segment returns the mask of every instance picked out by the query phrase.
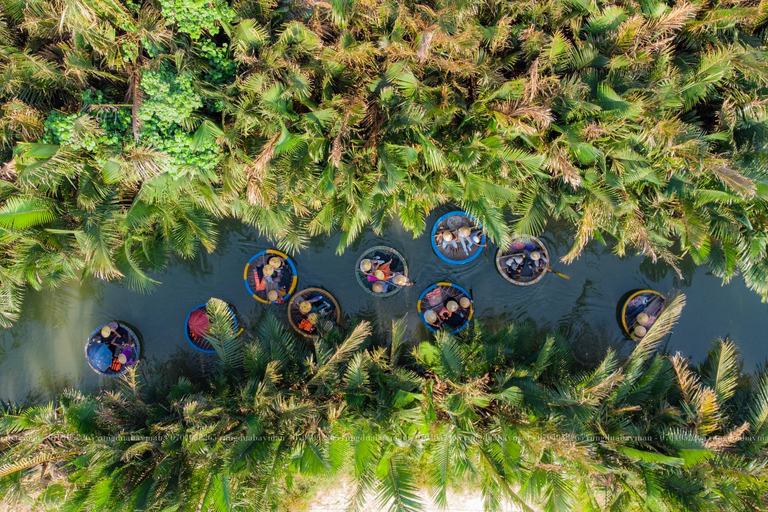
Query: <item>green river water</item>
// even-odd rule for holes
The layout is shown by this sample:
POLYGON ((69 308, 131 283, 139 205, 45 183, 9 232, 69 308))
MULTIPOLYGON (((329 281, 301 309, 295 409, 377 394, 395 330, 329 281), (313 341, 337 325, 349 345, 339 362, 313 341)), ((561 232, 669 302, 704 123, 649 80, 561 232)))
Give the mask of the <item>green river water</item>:
MULTIPOLYGON (((413 339, 428 339, 414 307, 424 288, 438 281, 453 281, 472 292, 478 319, 497 325, 512 319, 533 318, 539 323, 568 332, 578 358, 585 362, 595 361, 610 345, 621 353, 628 353, 634 343, 623 339, 615 315, 617 302, 627 290, 649 287, 665 293, 678 289, 687 295, 687 305, 664 350, 680 352, 696 361, 703 359, 713 339, 728 336, 740 347, 745 369, 751 371, 768 359, 768 307, 738 279, 725 286, 704 267, 685 266, 683 281, 662 264, 655 265, 641 257, 618 258, 609 248, 594 242, 580 259, 567 267, 557 261, 569 249, 572 237, 565 230, 554 229, 541 237, 547 242, 555 269, 572 276, 569 281, 551 274, 532 287, 515 287, 499 276, 493 263, 496 247, 491 244, 486 252, 468 265, 447 265, 431 249, 428 232, 415 239, 396 223, 379 236, 368 231, 340 257, 335 254, 339 236, 314 239, 309 248, 294 256, 299 275, 298 289, 315 285, 329 290, 339 301, 345 318, 360 317, 371 319, 381 328, 404 316, 413 339), (407 258, 415 285, 390 298, 377 298, 365 292, 356 281, 354 271, 356 260, 367 247, 380 244, 393 246, 407 258)), ((255 252, 274 246, 250 228, 232 222, 223 227, 217 252, 174 264, 156 278, 164 283, 151 295, 143 295, 118 284, 91 280, 54 291, 28 293, 20 321, 12 328, 0 332, 0 400, 35 399, 64 386, 91 388, 105 379, 96 375, 85 362, 84 343, 94 327, 116 318, 137 327, 143 338, 143 357, 160 362, 173 356, 199 359, 209 357, 193 351, 184 337, 183 326, 188 310, 214 296, 233 304, 243 320, 253 319, 270 307, 280 317, 285 319, 285 306, 266 306, 251 298, 243 283, 243 266, 255 252)), ((446 208, 431 215, 427 222, 428 229, 446 208)))

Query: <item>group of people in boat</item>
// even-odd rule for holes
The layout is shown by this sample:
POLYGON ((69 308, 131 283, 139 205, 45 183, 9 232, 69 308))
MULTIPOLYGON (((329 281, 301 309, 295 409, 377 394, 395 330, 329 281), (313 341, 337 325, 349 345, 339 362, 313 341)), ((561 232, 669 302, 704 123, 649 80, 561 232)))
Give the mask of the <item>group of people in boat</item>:
POLYGON ((254 265, 252 269, 252 275, 254 286, 253 292, 258 295, 265 295, 267 301, 274 303, 283 303, 286 296, 290 293, 289 290, 293 276, 292 272, 284 258, 278 255, 274 255, 268 258, 267 265, 254 265))
POLYGON ((483 232, 481 228, 465 225, 454 229, 450 229, 446 226, 435 234, 435 244, 444 253, 455 254, 455 259, 461 259, 462 255, 469 256, 476 250, 486 246, 483 242, 483 232))
POLYGON ((88 353, 92 354, 97 352, 100 346, 106 347, 111 352, 111 362, 107 368, 100 370, 105 373, 118 373, 122 371, 126 365, 131 365, 137 363, 136 350, 136 341, 131 333, 123 326, 115 322, 111 322, 102 326, 100 330, 89 340, 88 347, 88 353))
POLYGON ((293 316, 298 317, 292 320, 300 332, 305 334, 314 335, 318 333, 318 327, 321 321, 328 320, 335 322, 335 317, 337 313, 337 307, 333 300, 328 296, 318 291, 312 295, 305 298, 300 298, 295 301, 297 311, 292 312, 293 316))
POLYGON ((425 308, 422 314, 425 323, 434 330, 446 328, 450 331, 454 331, 463 327, 471 317, 472 301, 468 296, 459 291, 457 287, 450 285, 438 285, 426 293, 421 301, 421 307, 425 308))
POLYGON ((531 276, 538 276, 549 267, 549 262, 545 255, 538 250, 534 250, 527 254, 524 252, 515 253, 503 256, 504 260, 504 272, 514 281, 520 281, 526 273, 531 276))
POLYGON ((623 324, 624 329, 627 335, 638 341, 643 338, 662 312, 666 303, 666 298, 659 293, 652 290, 642 290, 633 294, 627 300, 622 308, 623 324))
POLYGON ((365 258, 360 261, 360 271, 370 285, 370 289, 376 294, 383 294, 387 293, 396 287, 400 288, 412 285, 412 281, 407 276, 401 272, 396 272, 391 268, 394 261, 394 257, 385 260, 377 254, 370 258, 365 258))

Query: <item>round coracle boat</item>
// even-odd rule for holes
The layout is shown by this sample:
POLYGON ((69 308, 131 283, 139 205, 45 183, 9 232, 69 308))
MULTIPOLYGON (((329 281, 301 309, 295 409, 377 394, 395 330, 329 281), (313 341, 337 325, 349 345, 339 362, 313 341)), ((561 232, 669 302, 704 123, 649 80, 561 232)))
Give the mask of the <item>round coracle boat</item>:
POLYGON ((328 291, 315 287, 311 287, 302 290, 291 297, 288 306, 288 317, 290 325, 302 336, 314 338, 338 325, 341 319, 341 309, 335 298, 328 291))
MULTIPOLYGON (((215 349, 205 337, 209 330, 210 320, 207 310, 207 303, 203 303, 192 309, 188 314, 185 323, 185 335, 188 342, 195 349, 205 353, 215 353, 215 349)), ((238 331, 238 321, 235 312, 232 307, 228 305, 227 308, 231 314, 234 325, 234 330, 238 331)))
POLYGON ((120 322, 112 321, 96 328, 89 336, 85 348, 86 360, 91 368, 97 373, 106 377, 117 377, 126 372, 128 368, 134 366, 138 363, 140 355, 140 344, 138 336, 130 327, 120 322))
POLYGON ((365 251, 357 261, 355 274, 358 282, 367 292, 380 297, 388 297, 396 294, 404 287, 410 286, 412 283, 408 277, 408 266, 404 257, 396 250, 387 246, 375 246, 365 251))
POLYGON ((434 252, 444 261, 451 264, 465 264, 471 262, 479 255, 486 244, 486 238, 483 229, 474 217, 463 211, 452 211, 440 217, 434 224, 431 235, 431 242, 434 252))
POLYGON ((620 311, 619 315, 622 329, 625 335, 636 341, 640 341, 653 325, 664 310, 666 306, 666 297, 662 294, 656 291, 648 289, 634 291, 629 293, 624 300, 619 303, 620 311))
POLYGON ((296 288, 298 276, 295 265, 292 259, 282 252, 274 249, 268 249, 255 254, 247 263, 244 270, 244 277, 245 285, 251 295, 260 302, 267 304, 281 304, 285 302, 296 288))
POLYGON ((473 315, 473 302, 468 292, 458 285, 447 282, 438 282, 425 290, 418 299, 417 310, 422 321, 432 331, 445 330, 451 333, 457 333, 468 325, 473 315))
POLYGON ((538 282, 549 272, 550 258, 548 250, 543 241, 536 237, 515 238, 506 250, 499 248, 495 259, 498 272, 510 283, 520 286, 528 286, 538 282))

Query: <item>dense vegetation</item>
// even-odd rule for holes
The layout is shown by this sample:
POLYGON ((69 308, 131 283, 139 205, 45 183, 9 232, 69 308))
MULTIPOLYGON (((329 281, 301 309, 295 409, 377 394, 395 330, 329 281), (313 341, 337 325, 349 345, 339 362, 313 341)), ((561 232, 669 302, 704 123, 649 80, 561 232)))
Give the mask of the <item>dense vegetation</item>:
POLYGON ((91 275, 150 290, 156 283, 148 274, 173 258, 216 248, 218 219, 231 216, 253 225, 286 249, 302 247, 312 235, 342 230, 341 251, 367 226, 378 229, 392 217, 417 234, 425 230, 425 215, 439 204, 452 201, 480 217, 493 241, 504 243, 513 233, 538 234, 553 217, 574 226, 574 244, 564 261, 574 260, 591 239, 609 236, 618 255, 633 250, 676 266, 683 256, 710 267, 726 280, 741 272, 749 287, 768 297, 768 183, 766 179, 766 4, 754 0, 589 2, 585 0, 394 1, 170 0, 0 0, 0 321, 6 325, 17 317, 24 287, 40 288, 91 275))
MULTIPOLYGON (((480 487, 487 510, 497 510, 502 502, 551 511, 636 510, 683 511, 765 510, 768 505, 768 373, 756 378, 741 374, 736 347, 728 340, 716 341, 706 361, 694 369, 679 355, 665 356, 655 351, 662 336, 652 329, 623 363, 610 351, 595 368, 582 368, 574 361, 569 343, 559 336, 544 335, 525 322, 494 333, 477 326, 457 338, 442 333, 427 342, 404 339, 402 323, 395 323, 384 347, 369 342, 370 325, 361 322, 346 336, 334 331, 313 345, 296 339, 274 317, 266 316, 234 342, 231 316, 223 302, 212 300, 214 326, 208 338, 219 353, 204 376, 197 370, 179 378, 179 365, 128 376, 118 387, 92 396, 69 390, 50 403, 8 410, 0 416, 0 491, 10 500, 34 499, 40 510, 265 510, 277 508, 296 481, 314 475, 351 475, 355 486, 353 509, 366 510, 366 498, 398 511, 419 510, 418 488, 427 488, 437 504, 446 504, 446 490, 456 483, 480 487)), ((679 313, 683 302, 678 298, 661 321, 668 325, 679 313)))

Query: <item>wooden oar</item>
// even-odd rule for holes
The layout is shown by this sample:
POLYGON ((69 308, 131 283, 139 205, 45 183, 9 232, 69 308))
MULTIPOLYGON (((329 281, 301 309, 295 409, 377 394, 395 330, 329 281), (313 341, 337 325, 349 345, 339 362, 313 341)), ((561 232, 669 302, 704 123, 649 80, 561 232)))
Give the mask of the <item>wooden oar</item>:
POLYGON ((567 280, 570 280, 570 276, 567 275, 562 273, 557 272, 551 269, 551 267, 547 266, 547 270, 552 273, 567 280))

